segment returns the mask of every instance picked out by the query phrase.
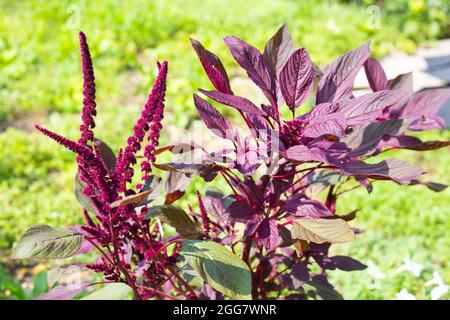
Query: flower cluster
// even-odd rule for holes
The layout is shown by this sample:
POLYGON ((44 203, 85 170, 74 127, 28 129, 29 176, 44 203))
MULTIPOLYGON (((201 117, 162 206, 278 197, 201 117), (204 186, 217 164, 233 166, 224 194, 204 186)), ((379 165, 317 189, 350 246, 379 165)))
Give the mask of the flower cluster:
POLYGON ((93 132, 90 130, 95 127, 94 116, 96 115, 95 88, 95 80, 93 67, 90 53, 85 34, 81 31, 79 35, 80 43, 80 50, 82 61, 83 85, 83 100, 82 123, 80 127, 81 135, 78 141, 81 144, 86 144, 87 141, 93 141, 93 132))
POLYGON ((81 136, 78 141, 72 141, 38 125, 35 127, 41 132, 73 152, 77 154, 78 172, 76 179, 76 196, 82 205, 86 224, 77 229, 93 247, 97 248, 101 253, 99 260, 87 266, 94 271, 103 273, 107 280, 127 283, 133 290, 137 298, 157 295, 156 287, 167 280, 166 270, 176 263, 179 249, 176 249, 172 255, 160 254, 163 246, 159 225, 151 225, 146 218, 148 200, 157 179, 151 175, 151 166, 156 160, 155 153, 162 125, 168 66, 167 62, 158 63, 159 72, 144 108, 134 127, 133 135, 128 138, 126 148, 120 150, 117 158, 111 149, 102 141, 95 138, 92 130, 95 126, 94 118, 96 114, 95 89, 94 74, 90 52, 84 33, 80 32, 80 43, 83 79, 83 94, 82 123, 80 127, 81 136), (131 183, 134 175, 133 166, 137 164, 137 157, 145 138, 147 142, 143 154, 145 159, 141 162, 142 180, 137 191, 127 187, 127 183, 131 183))

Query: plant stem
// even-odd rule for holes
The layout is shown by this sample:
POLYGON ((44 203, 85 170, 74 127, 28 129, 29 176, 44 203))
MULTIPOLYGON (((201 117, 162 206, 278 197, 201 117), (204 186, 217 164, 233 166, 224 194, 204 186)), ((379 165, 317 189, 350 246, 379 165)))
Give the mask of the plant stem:
POLYGON ((114 265, 113 261, 110 258, 103 250, 90 239, 87 237, 84 238, 90 243, 101 253, 103 257, 105 257, 110 264, 114 265))
POLYGON ((250 252, 252 244, 252 239, 251 237, 247 237, 244 242, 244 246, 242 256, 243 261, 247 264, 251 273, 252 281, 252 289, 251 291, 252 295, 252 299, 256 300, 257 298, 258 300, 258 282, 256 276, 256 275, 252 270, 250 260, 250 252))
POLYGON ((196 293, 195 292, 189 284, 189 283, 186 282, 171 266, 167 266, 167 267, 174 275, 185 287, 193 296, 197 297, 196 293))
POLYGON ((132 278, 124 266, 123 266, 119 255, 117 241, 115 230, 113 226, 112 220, 110 220, 110 228, 112 239, 114 250, 114 257, 115 255, 116 264, 115 264, 125 277, 128 285, 131 287, 135 296, 137 300, 142 300, 142 297, 139 292, 132 278))

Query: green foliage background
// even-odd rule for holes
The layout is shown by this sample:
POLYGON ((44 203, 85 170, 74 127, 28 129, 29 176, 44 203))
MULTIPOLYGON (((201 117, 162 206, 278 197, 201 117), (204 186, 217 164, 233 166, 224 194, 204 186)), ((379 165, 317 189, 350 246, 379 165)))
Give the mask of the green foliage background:
MULTIPOLYGON (((371 26, 368 6, 379 1, 251 0, 244 1, 230 0, 117 1, 113 0, 80 1, 0 1, 0 247, 5 256, 12 244, 28 226, 38 223, 46 223, 55 226, 71 225, 81 221, 80 209, 72 193, 75 171, 74 156, 31 129, 36 121, 69 137, 77 138, 81 103, 81 76, 77 33, 81 29, 87 34, 95 65, 98 94, 97 136, 108 142, 116 151, 129 134, 155 75, 155 61, 165 59, 170 61, 166 124, 186 129, 197 118, 191 98, 198 87, 210 87, 189 43, 189 36, 198 39, 209 49, 219 54, 232 76, 240 74, 221 40, 226 35, 237 35, 260 48, 282 23, 287 23, 297 46, 305 46, 316 64, 324 65, 340 54, 370 39, 375 56, 383 56, 393 49, 413 52, 418 43, 446 35, 449 18, 447 0, 436 1, 444 5, 430 8, 427 1, 389 1, 381 9, 380 28, 371 26)), ((346 298, 393 298, 404 287, 421 298, 428 298, 430 289, 423 285, 436 270, 450 283, 450 272, 446 265, 450 257, 449 246, 448 190, 438 194, 420 187, 406 188, 387 182, 376 184, 372 195, 359 191, 346 195, 339 204, 338 210, 342 213, 359 207, 360 211, 354 225, 368 230, 353 243, 335 247, 338 253, 350 253, 363 262, 371 260, 387 274, 383 281, 374 280, 365 272, 353 273, 333 272, 334 281, 346 298), (416 278, 408 273, 395 273, 405 255, 425 266, 421 277, 416 278)), ((450 183, 450 157, 448 149, 428 153, 396 152, 403 159, 420 164, 430 172, 430 178, 445 183, 450 183)), ((0 266, 0 298, 26 297, 0 266)), ((427 138, 450 139, 449 131, 424 134, 427 138)), ((194 188, 203 188, 202 183, 196 180, 194 188)), ((162 144, 170 140, 163 133, 162 144)))

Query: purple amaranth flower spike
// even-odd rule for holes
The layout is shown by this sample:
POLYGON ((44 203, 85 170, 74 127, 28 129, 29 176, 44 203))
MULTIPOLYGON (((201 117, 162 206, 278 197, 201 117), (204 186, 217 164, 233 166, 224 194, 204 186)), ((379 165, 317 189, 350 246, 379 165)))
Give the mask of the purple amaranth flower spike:
POLYGON ((42 127, 36 123, 35 128, 47 136, 68 149, 73 152, 81 156, 85 163, 91 165, 96 165, 96 159, 95 155, 92 150, 81 144, 77 142, 73 141, 58 134, 42 127))
POLYGON ((142 163, 142 170, 146 178, 151 170, 150 163, 155 161, 153 153, 159 138, 159 132, 161 128, 161 121, 163 117, 164 101, 168 63, 164 61, 159 68, 159 73, 154 85, 142 112, 134 127, 134 134, 127 139, 127 145, 118 160, 115 172, 115 176, 119 181, 119 188, 121 192, 126 192, 126 182, 131 182, 134 172, 131 166, 136 164, 136 154, 141 148, 141 144, 144 139, 146 133, 151 129, 149 138, 150 144, 144 152, 147 160, 142 163))
MULTIPOLYGON (((117 158, 111 148, 101 140, 95 139, 91 129, 95 127, 94 118, 96 114, 94 73, 85 34, 80 33, 80 48, 82 60, 83 82, 83 101, 81 135, 78 141, 73 141, 37 125, 37 130, 77 154, 78 171, 75 181, 75 196, 82 206, 85 224, 73 230, 83 236, 85 241, 98 250, 101 256, 97 262, 86 266, 93 271, 103 273, 105 279, 125 283, 132 289, 136 299, 149 298, 157 294, 151 290, 159 287, 172 276, 183 282, 174 267, 177 262, 180 249, 179 239, 166 243, 160 224, 154 225, 146 214, 150 200, 141 198, 151 195, 147 193, 141 194, 141 187, 127 189, 126 183, 133 177, 133 167, 137 162, 137 152, 141 150, 141 145, 148 132, 147 140, 149 142, 144 151, 144 161, 142 162, 143 182, 147 182, 152 169, 151 164, 156 161, 155 154, 162 126, 168 62, 158 63, 159 73, 143 110, 135 125, 133 134, 128 138, 126 147, 120 150, 117 158), (174 244, 171 248, 170 253, 166 251, 168 245, 174 244)), ((184 297, 196 297, 194 292, 185 282, 183 286, 191 291, 184 297)), ((147 192, 159 194, 152 184, 147 192)), ((172 199, 170 203, 179 198, 182 194, 172 199)), ((175 281, 170 281, 175 287, 175 281)))
MULTIPOLYGON (((158 77, 159 83, 157 84, 160 88, 158 100, 156 103, 156 108, 153 116, 152 123, 150 127, 150 134, 147 139, 149 143, 145 148, 144 155, 147 158, 141 164, 141 169, 144 174, 143 179, 144 183, 147 181, 152 170, 150 163, 154 163, 156 161, 155 152, 156 148, 159 144, 160 131, 162 128, 162 120, 164 116, 164 101, 166 89, 166 80, 168 67, 168 63, 166 61, 161 64, 158 63, 159 71, 162 77, 158 77)), ((148 104, 152 103, 149 98, 148 104)))
POLYGON ((82 119, 82 123, 80 126, 81 136, 78 142, 85 145, 88 141, 93 141, 94 135, 91 129, 95 127, 94 117, 96 114, 96 107, 95 96, 96 92, 95 87, 95 80, 93 66, 91 57, 85 34, 82 32, 79 33, 80 46, 80 50, 82 61, 83 87, 83 100, 82 119))
POLYGON ((201 196, 200 192, 197 191, 197 197, 201 214, 201 218, 203 223, 204 230, 206 233, 207 235, 210 231, 210 221, 207 213, 205 207, 203 200, 201 196))
POLYGON ((114 192, 106 180, 107 172, 103 162, 98 158, 90 148, 77 142, 73 141, 38 125, 35 125, 36 129, 78 155, 78 159, 77 160, 81 168, 78 172, 85 173, 84 177, 88 180, 94 181, 96 185, 94 186, 99 190, 103 202, 107 203, 114 200, 115 197, 114 192))

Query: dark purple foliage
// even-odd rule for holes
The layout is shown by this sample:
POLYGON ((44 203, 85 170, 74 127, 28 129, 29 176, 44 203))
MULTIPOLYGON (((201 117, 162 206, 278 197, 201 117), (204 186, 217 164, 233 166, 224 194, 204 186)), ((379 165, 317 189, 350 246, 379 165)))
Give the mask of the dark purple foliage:
POLYGON ((334 61, 325 71, 319 83, 316 96, 316 103, 318 104, 326 102, 336 103, 337 102, 343 101, 351 96, 353 88, 354 80, 358 72, 370 56, 370 43, 366 43, 344 54, 334 61))
MULTIPOLYGON (((220 172, 231 193, 208 196, 204 209, 219 226, 212 237, 234 248, 240 246, 242 259, 250 266, 252 274, 252 297, 256 299, 279 295, 281 288, 289 288, 291 299, 306 298, 304 286, 309 285, 315 288, 316 295, 326 299, 338 299, 342 298, 328 282, 325 271, 338 269, 346 271, 361 270, 367 267, 351 257, 339 256, 330 257, 328 251, 330 244, 349 241, 359 232, 350 228, 347 222, 355 217, 355 212, 348 214, 336 212, 336 204, 345 183, 362 186, 371 192, 373 180, 390 180, 396 183, 410 185, 423 184, 436 191, 442 190, 439 184, 421 181, 424 170, 398 159, 391 159, 366 162, 369 158, 396 148, 406 148, 412 150, 430 150, 448 146, 450 142, 440 141, 424 142, 407 134, 408 130, 423 130, 441 127, 443 122, 435 113, 450 96, 448 89, 437 89, 411 94, 410 74, 388 80, 380 64, 370 56, 370 43, 366 43, 341 56, 328 66, 322 75, 311 108, 307 103, 315 78, 320 75, 304 48, 295 50, 285 24, 267 43, 263 54, 256 48, 236 37, 226 37, 225 42, 234 58, 268 99, 268 104, 258 106, 247 99, 219 89, 212 79, 212 83, 219 91, 199 90, 207 97, 238 110, 251 134, 245 132, 245 128, 235 127, 206 101, 194 94, 195 104, 205 125, 224 138, 226 131, 234 133, 225 137, 234 144, 234 150, 217 150, 217 154, 226 153, 226 158, 213 160, 221 167, 220 172), (353 91, 353 85, 356 75, 363 66, 373 93, 356 96, 353 91), (292 112, 292 119, 281 119, 279 111, 284 102, 292 112), (308 266, 313 262, 319 265, 322 274, 313 274, 308 266), (237 236, 235 226, 244 224, 245 228, 243 236, 237 236), (294 110, 300 110, 300 115, 295 116, 294 110), (223 199, 229 199, 226 208, 223 199)), ((212 67, 199 57, 207 75, 212 67)), ((194 42, 194 49, 198 52, 198 42, 194 42)))
POLYGON ((216 55, 205 49, 201 43, 194 39, 190 39, 192 46, 196 52, 199 59, 205 71, 211 82, 217 90, 223 93, 228 94, 232 94, 227 73, 226 72, 221 61, 216 55))
POLYGON ((389 89, 389 83, 385 73, 380 63, 376 59, 369 57, 364 64, 365 73, 371 88, 374 92, 379 91, 385 90, 389 89))
POLYGON ((293 110, 301 105, 308 97, 312 89, 314 77, 313 65, 308 54, 304 48, 301 48, 294 52, 288 60, 282 70, 279 76, 279 81, 282 94, 286 103, 291 110, 293 110))
POLYGON ((262 91, 271 103, 276 103, 276 78, 272 68, 271 67, 259 50, 240 39, 236 37, 226 37, 224 40, 235 60, 244 70, 246 70, 249 77, 262 91))

